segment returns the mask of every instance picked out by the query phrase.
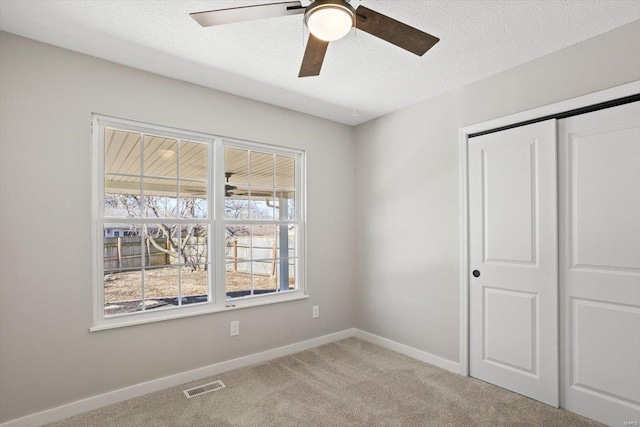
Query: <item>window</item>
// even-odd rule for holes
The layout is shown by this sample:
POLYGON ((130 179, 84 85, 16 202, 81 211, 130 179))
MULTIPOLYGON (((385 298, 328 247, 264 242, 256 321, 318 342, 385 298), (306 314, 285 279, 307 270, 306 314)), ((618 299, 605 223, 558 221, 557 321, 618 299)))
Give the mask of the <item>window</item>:
POLYGON ((224 219, 225 228, 226 294, 229 299, 296 289, 298 258, 296 248, 299 221, 296 221, 296 189, 295 156, 276 154, 260 149, 247 149, 235 146, 226 146, 224 150, 225 190, 224 219))
POLYGON ((304 297, 303 153, 299 151, 94 115, 93 121, 94 203, 95 241, 94 330, 304 297))

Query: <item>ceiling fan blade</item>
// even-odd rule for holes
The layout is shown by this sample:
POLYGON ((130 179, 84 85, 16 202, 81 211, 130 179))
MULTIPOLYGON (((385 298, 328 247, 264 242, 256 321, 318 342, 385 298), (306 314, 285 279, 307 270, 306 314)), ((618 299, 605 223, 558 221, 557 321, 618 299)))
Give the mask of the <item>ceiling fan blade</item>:
POLYGON ((422 56, 440 40, 436 37, 384 15, 360 5, 356 11, 356 27, 375 36, 417 55, 422 56))
POLYGON ((300 1, 290 1, 286 2, 249 6, 232 8, 191 13, 190 16, 204 27, 269 18, 283 16, 298 14, 302 14, 305 10, 300 1))
POLYGON ((298 78, 299 77, 318 76, 320 72, 324 58, 329 42, 324 41, 317 38, 310 34, 304 55, 298 78))

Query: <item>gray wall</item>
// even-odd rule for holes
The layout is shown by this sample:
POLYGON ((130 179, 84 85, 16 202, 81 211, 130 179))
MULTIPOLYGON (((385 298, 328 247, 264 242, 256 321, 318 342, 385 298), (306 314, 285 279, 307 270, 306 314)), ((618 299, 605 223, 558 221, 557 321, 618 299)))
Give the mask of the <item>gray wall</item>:
POLYGON ((461 127, 586 94, 640 79, 640 20, 623 27, 486 79, 356 127, 356 282, 355 299, 356 327, 453 361, 458 361, 459 345, 459 200, 458 133, 461 127))
POLYGON ((353 262, 353 128, 332 122, 144 72, 8 34, 0 32, 0 381, 0 422, 115 389, 354 327, 352 304, 353 262), (90 333, 92 319, 90 237, 90 114, 94 112, 169 126, 304 149, 308 154, 308 289, 311 299, 90 333), (241 335, 229 338, 229 321, 241 320, 241 335), (311 305, 321 306, 321 318, 311 319, 311 305), (60 236, 67 245, 61 249, 55 236, 60 236))

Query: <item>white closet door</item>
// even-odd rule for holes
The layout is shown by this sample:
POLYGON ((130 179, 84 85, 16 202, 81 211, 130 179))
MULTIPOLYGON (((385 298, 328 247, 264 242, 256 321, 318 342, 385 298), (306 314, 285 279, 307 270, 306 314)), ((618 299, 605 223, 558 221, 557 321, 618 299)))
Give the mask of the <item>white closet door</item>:
POLYGON ((469 169, 470 325, 470 375, 556 407, 558 403, 558 335, 556 134, 555 119, 472 138, 469 142, 469 169))
POLYGON ((562 407, 613 426, 636 425, 640 420, 640 103, 636 102, 565 119, 559 121, 560 203, 561 236, 560 261, 562 316, 562 407))

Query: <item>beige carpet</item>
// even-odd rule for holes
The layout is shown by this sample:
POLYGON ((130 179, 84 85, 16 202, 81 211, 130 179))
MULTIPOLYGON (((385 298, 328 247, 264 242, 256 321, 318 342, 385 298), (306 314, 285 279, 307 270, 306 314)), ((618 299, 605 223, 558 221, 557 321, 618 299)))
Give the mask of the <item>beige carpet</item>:
POLYGON ((164 390, 70 418, 51 425, 59 426, 337 426, 594 426, 599 424, 578 415, 552 407, 472 378, 465 378, 355 338, 351 338, 261 364, 237 370, 185 385, 164 390), (181 390, 221 378, 226 388, 190 399, 183 395, 181 390))

